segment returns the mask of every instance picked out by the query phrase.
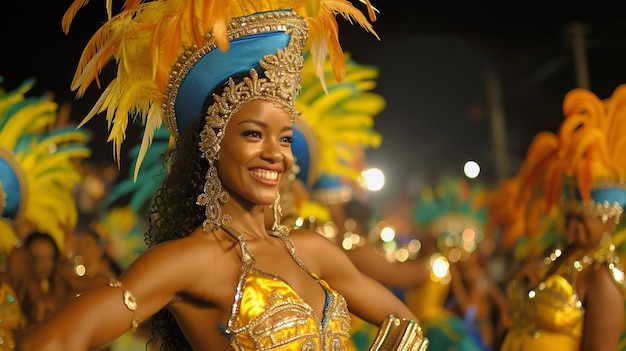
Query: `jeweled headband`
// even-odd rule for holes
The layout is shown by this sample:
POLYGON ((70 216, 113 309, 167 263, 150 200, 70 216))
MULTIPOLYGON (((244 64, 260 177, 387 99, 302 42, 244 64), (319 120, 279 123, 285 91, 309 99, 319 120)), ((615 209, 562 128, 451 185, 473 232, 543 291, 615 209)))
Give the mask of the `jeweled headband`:
POLYGON ((585 201, 576 186, 574 180, 565 183, 563 208, 565 213, 569 213, 584 214, 600 218, 605 223, 611 218, 617 223, 623 213, 626 202, 626 181, 622 180, 621 183, 619 181, 604 183, 606 184, 596 183, 591 187, 589 200, 585 201))

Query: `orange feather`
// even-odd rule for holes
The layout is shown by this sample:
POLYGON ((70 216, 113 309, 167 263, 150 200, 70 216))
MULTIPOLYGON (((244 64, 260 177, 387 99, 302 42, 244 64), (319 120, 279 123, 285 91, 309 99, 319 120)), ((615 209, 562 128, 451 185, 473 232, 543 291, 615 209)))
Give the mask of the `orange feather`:
POLYGON ((62 27, 64 34, 68 34, 71 24, 77 12, 89 2, 89 0, 75 0, 65 12, 62 18, 62 27))

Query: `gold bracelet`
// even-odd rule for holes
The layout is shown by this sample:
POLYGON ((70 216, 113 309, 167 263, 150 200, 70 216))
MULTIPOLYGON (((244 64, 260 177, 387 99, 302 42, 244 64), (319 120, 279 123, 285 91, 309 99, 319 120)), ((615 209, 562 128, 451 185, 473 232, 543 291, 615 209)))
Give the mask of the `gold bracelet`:
MULTIPOLYGON (((129 310, 133 311, 133 317, 131 322, 131 326, 130 328, 131 332, 135 333, 138 327, 138 322, 135 315, 137 306, 137 300, 135 296, 131 291, 124 289, 123 292, 123 301, 125 305, 129 310)), ((109 286, 117 288, 118 287, 122 287, 122 282, 114 278, 111 278, 109 282, 109 286)))
POLYGON ((375 339, 370 347, 369 351, 424 351, 428 348, 429 341, 424 335, 422 329, 417 321, 397 318, 390 314, 382 323, 375 339))

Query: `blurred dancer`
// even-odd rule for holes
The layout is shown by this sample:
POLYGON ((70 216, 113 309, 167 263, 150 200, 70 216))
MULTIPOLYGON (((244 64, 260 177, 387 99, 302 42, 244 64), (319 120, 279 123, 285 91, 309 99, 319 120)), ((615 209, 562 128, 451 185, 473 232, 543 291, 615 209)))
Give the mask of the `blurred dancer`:
MULTIPOLYGON (((485 210, 481 204, 482 187, 478 184, 470 185, 467 180, 448 176, 440 178, 433 186, 425 187, 413 203, 412 218, 415 229, 424 245, 434 245, 434 251, 429 257, 429 278, 422 286, 405 291, 405 300, 424 323, 425 330, 433 348, 455 350, 488 350, 492 342, 490 335, 485 340, 475 326, 481 322, 486 323, 486 327, 492 327, 494 323, 491 319, 490 312, 494 306, 486 293, 476 294, 470 293, 458 265, 463 265, 476 259, 479 250, 489 250, 494 246, 485 234, 484 225, 485 210)), ((482 271, 484 279, 490 279, 485 266, 482 271)))
POLYGON ((624 316, 624 276, 614 235, 626 202, 626 188, 624 182, 626 171, 624 132, 626 128, 626 86, 619 86, 610 98, 602 100, 586 89, 574 89, 566 95, 563 104, 564 119, 557 133, 543 132, 536 136, 530 146, 524 163, 517 176, 519 187, 518 196, 509 199, 510 208, 516 209, 523 233, 539 236, 550 232, 535 231, 533 225, 552 218, 561 235, 561 244, 547 252, 540 268, 532 275, 517 275, 515 280, 509 282, 508 291, 515 316, 502 345, 502 350, 532 350, 557 348, 561 350, 616 350, 623 330, 624 316), (560 216, 551 216, 553 208, 560 216), (533 216, 536 210, 545 215, 533 216))
POLYGON ((66 233, 76 225, 77 211, 72 192, 82 179, 74 166, 75 161, 87 158, 92 154, 86 145, 88 137, 86 131, 77 131, 75 127, 61 125, 64 109, 59 109, 57 104, 48 95, 32 96, 28 94, 35 83, 35 79, 29 79, 13 90, 0 90, 0 257, 3 279, 2 323, 12 323, 17 304, 21 307, 18 311, 19 327, 12 336, 5 333, 3 347, 14 348, 16 340, 27 324, 27 318, 21 311, 30 286, 35 286, 33 266, 35 262, 23 243, 28 234, 35 232, 50 234, 53 246, 64 248, 66 233))

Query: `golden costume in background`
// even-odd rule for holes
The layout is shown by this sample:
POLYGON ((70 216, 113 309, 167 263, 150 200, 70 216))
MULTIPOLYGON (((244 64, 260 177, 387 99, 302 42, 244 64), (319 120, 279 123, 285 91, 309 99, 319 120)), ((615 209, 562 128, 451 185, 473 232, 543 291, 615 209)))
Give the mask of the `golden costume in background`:
POLYGON ((580 251, 574 252, 567 258, 557 259, 549 264, 545 269, 551 269, 551 274, 543 278, 536 288, 529 290, 521 282, 516 280, 508 283, 507 290, 513 313, 513 325, 509 330, 501 348, 504 351, 545 350, 576 350, 580 349, 585 311, 582 303, 576 295, 576 280, 580 271, 593 265, 605 265, 610 271, 620 289, 624 292, 624 274, 615 258, 613 244, 607 241, 603 246, 594 251, 580 251))
POLYGON ((19 330, 22 317, 19 304, 17 300, 16 295, 11 286, 4 282, 0 282, 0 351, 10 350, 14 350, 16 346, 16 341, 15 332, 19 330))

